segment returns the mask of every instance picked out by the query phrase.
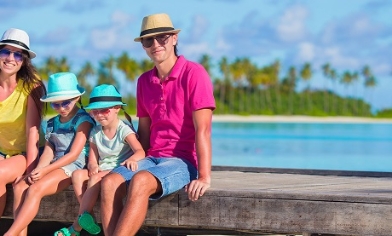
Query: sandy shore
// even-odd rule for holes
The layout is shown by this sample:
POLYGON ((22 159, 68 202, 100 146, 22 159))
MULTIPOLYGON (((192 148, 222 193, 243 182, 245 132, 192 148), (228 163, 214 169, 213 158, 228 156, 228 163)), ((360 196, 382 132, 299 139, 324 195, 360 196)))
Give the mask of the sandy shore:
POLYGON ((213 115, 213 122, 280 122, 314 123, 392 123, 392 119, 380 118, 374 118, 352 117, 323 117, 301 116, 250 116, 228 115, 213 115))
MULTIPOLYGON (((263 123, 261 122, 269 123, 274 122, 279 123, 392 123, 392 118, 386 119, 388 118, 374 118, 352 117, 325 117, 303 116, 267 116, 259 115, 261 116, 253 115, 248 116, 232 115, 213 115, 213 122, 246 122, 263 123)), ((138 119, 135 114, 130 114, 133 121, 137 121, 138 119)), ((125 119, 125 117, 120 115, 121 119, 125 119)))

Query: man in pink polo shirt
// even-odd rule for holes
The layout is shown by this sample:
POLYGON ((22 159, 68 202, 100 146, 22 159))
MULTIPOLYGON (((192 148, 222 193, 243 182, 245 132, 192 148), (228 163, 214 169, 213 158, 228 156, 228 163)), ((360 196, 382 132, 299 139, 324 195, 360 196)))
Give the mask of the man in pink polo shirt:
POLYGON ((146 158, 138 162, 138 170, 134 172, 123 166, 117 168, 103 179, 101 194, 101 217, 105 235, 135 235, 142 225, 146 216, 149 200, 155 200, 180 190, 184 187, 191 201, 195 201, 204 194, 210 186, 211 178, 211 129, 212 113, 215 108, 215 101, 213 95, 213 88, 209 75, 200 64, 186 60, 183 56, 178 56, 177 47, 179 29, 174 28, 168 14, 154 14, 143 18, 140 36, 135 38, 135 42, 141 42, 143 48, 154 63, 155 68, 142 74, 138 80, 137 89, 137 115, 139 119, 138 132, 140 141, 147 154, 146 158), (126 197, 125 207, 121 202, 126 197))

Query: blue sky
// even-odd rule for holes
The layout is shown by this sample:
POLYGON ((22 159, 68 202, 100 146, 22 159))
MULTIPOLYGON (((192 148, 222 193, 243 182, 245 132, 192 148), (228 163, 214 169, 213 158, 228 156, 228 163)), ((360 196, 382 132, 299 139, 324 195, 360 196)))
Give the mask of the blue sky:
MULTIPOLYGON (((90 61, 95 64, 110 55, 117 56, 124 51, 137 60, 147 58, 140 44, 132 40, 139 35, 141 20, 145 15, 164 12, 170 15, 175 27, 181 29, 179 41, 179 51, 189 59, 198 60, 202 54, 209 54, 215 63, 224 55, 233 60, 238 57, 247 57, 260 66, 280 59, 282 66, 282 77, 290 65, 300 68, 306 61, 312 63, 314 72, 310 88, 333 88, 331 83, 325 83, 320 70, 321 65, 328 62, 341 74, 344 70, 359 71, 365 65, 369 65, 377 79, 377 85, 374 89, 364 91, 361 79, 357 85, 346 89, 342 85, 335 89, 339 94, 353 96, 362 96, 377 109, 392 108, 392 22, 389 17, 392 13, 392 1, 376 0, 306 0, 302 1, 286 0, 170 0, 163 1, 63 0, 50 1, 44 0, 2 0, 0 11, 0 30, 4 32, 7 28, 14 27, 25 30, 30 34, 31 49, 37 53, 34 63, 39 64, 49 56, 61 57, 66 55, 74 70, 78 70, 84 61, 90 61)), ((300 84, 299 89, 303 88, 305 84, 300 84)))

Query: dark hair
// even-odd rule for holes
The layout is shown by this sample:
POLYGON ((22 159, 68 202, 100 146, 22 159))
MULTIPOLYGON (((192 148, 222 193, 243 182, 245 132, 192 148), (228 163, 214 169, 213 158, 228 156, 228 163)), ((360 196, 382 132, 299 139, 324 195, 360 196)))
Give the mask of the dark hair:
MULTIPOLYGON (((34 101, 41 118, 43 118, 44 112, 44 106, 40 99, 42 96, 46 95, 46 89, 44 84, 40 78, 39 78, 37 70, 31 62, 31 60, 27 51, 23 50, 23 63, 20 69, 17 73, 17 79, 19 79, 23 80, 23 87, 28 94, 31 95, 34 101)), ((1 49, 5 47, 5 45, 1 45, 0 48, 1 49)))
POLYGON ((178 47, 177 49, 178 41, 177 43, 174 47, 174 52, 177 57, 178 55, 178 47))

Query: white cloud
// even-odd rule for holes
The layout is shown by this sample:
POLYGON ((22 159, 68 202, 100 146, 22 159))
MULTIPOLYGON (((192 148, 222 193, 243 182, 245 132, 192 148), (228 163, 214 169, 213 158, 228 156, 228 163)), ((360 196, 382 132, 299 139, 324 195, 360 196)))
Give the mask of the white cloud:
POLYGON ((116 30, 112 28, 108 28, 110 29, 96 29, 92 30, 91 35, 91 40, 94 47, 94 48, 98 49, 102 49, 102 50, 111 48, 116 42, 117 41, 117 37, 116 30))
POLYGON ((298 5, 293 6, 293 7, 286 9, 283 15, 279 20, 277 27, 276 25, 276 30, 279 38, 283 41, 287 41, 287 42, 300 40, 306 36, 306 32, 305 21, 308 15, 308 11, 305 7, 298 5))
POLYGON ((384 63, 386 62, 378 64, 372 66, 373 73, 377 75, 379 74, 384 75, 390 75, 392 72, 392 67, 390 63, 384 63))
POLYGON ((315 57, 315 45, 309 42, 302 42, 304 43, 300 43, 298 47, 298 51, 297 60, 301 61, 306 62, 312 61, 315 57))
POLYGON ((221 33, 217 35, 216 48, 217 50, 223 54, 224 54, 230 50, 232 48, 230 43, 226 41, 226 37, 225 37, 221 33))
POLYGON ((187 58, 195 60, 198 60, 199 58, 202 54, 206 54, 211 55, 211 52, 209 51, 209 47, 207 43, 205 42, 201 42, 203 43, 196 43, 183 45, 185 46, 178 49, 180 50, 180 54, 186 55, 187 58))
POLYGON ((130 45, 134 37, 130 35, 129 31, 129 27, 131 20, 132 22, 132 17, 128 14, 118 10, 113 12, 111 16, 111 21, 109 26, 105 26, 97 28, 91 30, 91 41, 94 48, 100 50, 106 50, 111 49, 116 50, 120 48, 124 49, 131 46, 130 45))
POLYGON ((208 27, 208 21, 203 17, 199 15, 195 15, 197 16, 193 17, 192 23, 190 36, 189 40, 193 41, 197 41, 201 40, 202 36, 207 33, 206 32, 208 27))
POLYGON ((111 17, 112 22, 114 26, 116 26, 120 28, 128 26, 132 19, 132 17, 128 14, 122 11, 117 10, 115 11, 114 11, 111 17))
POLYGON ((346 68, 344 69, 358 68, 360 64, 358 58, 357 58, 353 56, 347 56, 343 55, 340 48, 335 46, 325 48, 322 52, 322 54, 325 55, 325 61, 329 62, 333 67, 346 68))
POLYGON ((360 36, 360 35, 364 36, 368 34, 373 34, 371 35, 377 34, 380 28, 379 25, 377 25, 373 23, 371 23, 368 16, 362 15, 361 16, 355 17, 351 23, 352 25, 352 29, 351 33, 355 36, 360 36))

